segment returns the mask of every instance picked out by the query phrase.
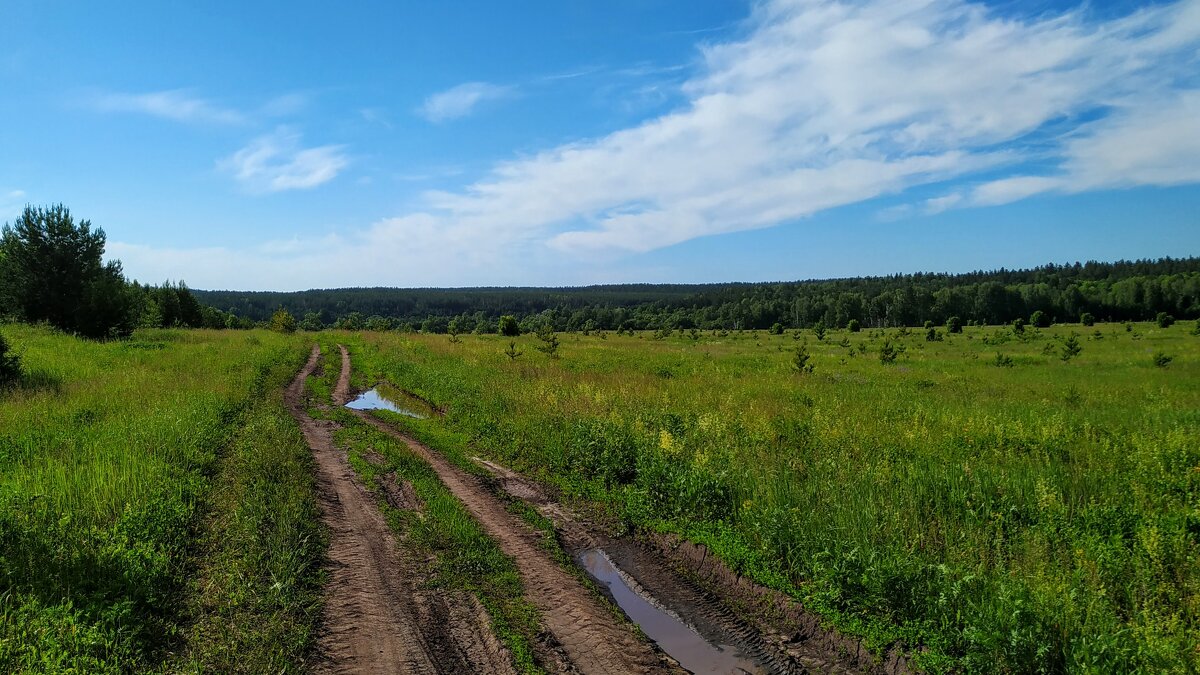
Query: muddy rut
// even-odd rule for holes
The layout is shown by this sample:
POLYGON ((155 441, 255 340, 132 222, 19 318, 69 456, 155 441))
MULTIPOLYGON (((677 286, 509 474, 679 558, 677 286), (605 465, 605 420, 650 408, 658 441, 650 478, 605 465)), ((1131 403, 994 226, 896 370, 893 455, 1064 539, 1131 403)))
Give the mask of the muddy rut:
MULTIPOLYGON (((330 580, 327 586, 315 673, 514 673, 508 654, 492 633, 486 612, 473 596, 463 593, 447 593, 420 588, 421 563, 402 550, 376 504, 376 498, 359 483, 343 451, 337 449, 332 439, 337 423, 308 416, 304 382, 319 364, 320 350, 315 345, 307 362, 285 393, 285 401, 313 452, 316 463, 319 497, 323 518, 330 531, 330 580)), ((343 366, 334 398, 337 405, 347 401, 350 371, 348 358, 343 350, 343 366)))
MULTIPOLYGON (((539 535, 506 509, 503 502, 478 478, 458 468, 440 455, 366 412, 353 411, 363 421, 402 441, 419 456, 429 463, 452 494, 462 502, 506 554, 515 560, 528 599, 542 614, 544 625, 568 663, 559 665, 562 669, 585 674, 674 673, 683 671, 671 660, 638 635, 607 608, 577 578, 560 567, 539 545, 539 535)), ((349 361, 344 348, 343 375, 347 374, 349 361)))

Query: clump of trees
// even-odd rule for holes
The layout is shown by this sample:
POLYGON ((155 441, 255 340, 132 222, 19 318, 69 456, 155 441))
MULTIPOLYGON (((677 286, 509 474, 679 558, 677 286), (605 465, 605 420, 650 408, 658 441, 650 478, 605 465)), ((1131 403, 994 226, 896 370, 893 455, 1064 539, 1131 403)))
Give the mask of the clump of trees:
POLYGON ((125 337, 138 327, 251 327, 253 323, 213 308, 202 306, 185 284, 167 282, 157 287, 128 281, 124 276, 120 260, 103 261, 107 236, 101 228, 94 228, 89 220, 76 220, 64 205, 44 207, 27 206, 13 223, 5 225, 0 235, 0 317, 31 323, 45 323, 66 332, 97 339, 125 337))

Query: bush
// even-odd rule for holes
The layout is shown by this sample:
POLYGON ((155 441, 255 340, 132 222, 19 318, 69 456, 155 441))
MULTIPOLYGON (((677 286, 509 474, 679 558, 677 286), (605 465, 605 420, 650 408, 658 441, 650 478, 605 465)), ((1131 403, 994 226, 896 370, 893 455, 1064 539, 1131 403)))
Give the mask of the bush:
POLYGON ((879 359, 882 364, 890 364, 896 361, 898 354, 897 350, 890 341, 886 341, 880 346, 879 355, 879 359))
POLYGON ((1039 328, 1047 328, 1050 324, 1050 319, 1043 311, 1039 310, 1033 312, 1029 321, 1030 325, 1039 328))
POLYGON ((1171 315, 1165 312, 1159 312, 1156 317, 1156 323, 1161 328, 1167 328, 1175 323, 1175 318, 1171 315))
POLYGON ((860 322, 856 319, 851 319, 847 325, 847 329, 849 332, 856 333, 861 331, 861 326, 860 322))
POLYGON ((1088 312, 1085 312, 1080 315, 1080 323, 1084 326, 1090 327, 1095 325, 1095 319, 1094 315, 1088 312))
POLYGON ((1010 368, 1014 366, 1014 362, 1012 358, 1001 353, 997 352, 994 359, 993 364, 998 367, 1008 367, 1010 368))
POLYGON ((816 337, 818 341, 823 341, 825 337, 826 331, 826 327, 823 321, 819 321, 814 327, 813 330, 816 337))
POLYGON ((519 325, 514 316, 508 315, 504 315, 500 317, 498 325, 498 332, 502 335, 508 337, 517 337, 520 333, 519 325))
POLYGON ((269 323, 270 330, 282 333, 294 333, 297 327, 295 318, 289 311, 281 307, 274 312, 269 323))
POLYGON ((793 369, 800 374, 811 374, 814 369, 814 365, 810 362, 811 358, 807 350, 806 345, 802 345, 796 349, 793 361, 793 369))
POLYGON ((943 340, 943 335, 938 331, 931 324, 926 330, 926 341, 932 342, 941 341, 943 340))
POLYGON ((772 335, 782 335, 784 331, 783 323, 776 322, 770 327, 769 332, 772 335))
POLYGON ((948 333, 957 334, 962 332, 962 322, 959 316, 952 316, 947 320, 946 327, 948 333))
POLYGON ((543 343, 535 348, 546 354, 553 359, 558 358, 557 351, 560 343, 551 324, 545 323, 537 330, 536 337, 543 343))
POLYGON ((21 378, 20 357, 12 353, 10 346, 3 335, 0 335, 0 387, 17 381, 21 378))
POLYGON ((930 320, 926 320, 923 324, 923 328, 928 331, 930 329, 934 327, 934 323, 930 320))
POLYGON ((1155 366, 1161 368, 1165 368, 1170 364, 1173 359, 1173 357, 1161 351, 1156 351, 1152 357, 1152 361, 1155 366))
POLYGON ((1020 318, 1016 318, 1012 323, 1012 328, 1014 333, 1019 334, 1023 334, 1025 327, 1025 321, 1020 318))
POLYGON ((504 352, 505 355, 509 357, 510 361, 514 361, 514 360, 523 354, 523 352, 517 349, 516 342, 511 340, 507 348, 504 352))
POLYGON ((1081 353, 1082 349, 1079 343, 1078 336, 1072 332, 1065 340, 1061 350, 1061 358, 1065 363, 1081 353))

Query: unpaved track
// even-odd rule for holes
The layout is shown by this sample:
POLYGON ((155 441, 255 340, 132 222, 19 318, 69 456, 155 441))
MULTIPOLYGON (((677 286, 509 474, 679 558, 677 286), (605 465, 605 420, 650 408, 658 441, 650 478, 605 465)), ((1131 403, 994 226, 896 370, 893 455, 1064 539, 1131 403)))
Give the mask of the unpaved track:
MULTIPOLYGON (((333 443, 334 421, 312 419, 306 411, 305 381, 319 363, 320 349, 315 345, 307 362, 285 393, 286 406, 299 424, 316 460, 319 495, 323 516, 331 534, 330 548, 331 578, 327 587, 318 648, 321 658, 314 670, 321 673, 513 673, 510 658, 491 632, 487 615, 472 595, 446 594, 418 588, 415 562, 400 553, 395 538, 370 493, 358 483, 346 457, 333 443)), ((334 398, 339 405, 348 398, 349 362, 343 348, 343 367, 334 398)))
MULTIPOLYGON (((574 668, 584 675, 600 674, 667 673, 684 672, 622 622, 573 576, 561 568, 538 544, 539 535, 508 511, 482 481, 456 467, 438 453, 401 433, 390 425, 365 412, 355 411, 360 419, 407 444, 415 453, 429 463, 449 490, 462 502, 507 555, 515 560, 525 588, 526 596, 542 613, 546 629, 551 633, 574 668)), ((343 374, 348 374, 348 357, 344 357, 343 374)))

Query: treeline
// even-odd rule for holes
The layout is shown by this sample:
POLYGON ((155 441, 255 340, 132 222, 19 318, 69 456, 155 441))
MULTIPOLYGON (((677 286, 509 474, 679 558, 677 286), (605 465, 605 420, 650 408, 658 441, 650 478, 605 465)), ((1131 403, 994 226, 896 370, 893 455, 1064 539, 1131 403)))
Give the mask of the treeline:
POLYGON ((1178 318, 1200 318, 1200 257, 1053 265, 1024 270, 981 271, 964 274, 919 274, 790 282, 693 285, 625 285, 560 288, 416 289, 366 288, 276 292, 194 291, 200 301, 252 321, 267 321, 279 307, 300 318, 299 327, 310 330, 332 327, 377 330, 397 329, 430 332, 495 332, 499 316, 514 315, 525 332, 548 324, 557 330, 644 330, 668 328, 731 329, 765 329, 777 324, 787 328, 846 325, 853 319, 865 327, 918 326, 929 320, 939 325, 956 316, 964 323, 1003 324, 1038 312, 1056 322, 1077 322, 1086 313, 1101 321, 1150 320, 1163 312, 1178 318))
POLYGON ((103 262, 106 239, 104 231, 85 220, 76 223, 66 207, 57 205, 43 208, 27 206, 14 223, 5 225, 0 235, 0 319, 49 324, 63 331, 91 338, 111 338, 127 336, 137 327, 250 327, 254 323, 201 304, 185 284, 144 285, 126 279, 119 261, 103 262))

